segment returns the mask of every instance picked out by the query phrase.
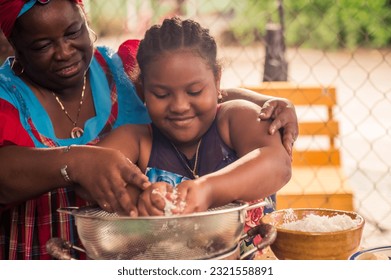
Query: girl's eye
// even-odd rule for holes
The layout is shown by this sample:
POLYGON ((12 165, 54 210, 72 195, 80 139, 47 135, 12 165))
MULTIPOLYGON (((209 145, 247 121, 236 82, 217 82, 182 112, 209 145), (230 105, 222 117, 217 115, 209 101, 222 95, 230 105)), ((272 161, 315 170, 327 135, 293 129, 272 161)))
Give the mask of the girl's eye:
POLYGON ((202 90, 198 90, 200 91, 188 91, 188 94, 193 96, 197 96, 197 95, 201 94, 202 90))
POLYGON ((153 95, 157 98, 162 99, 168 96, 168 93, 162 93, 152 92, 153 95))

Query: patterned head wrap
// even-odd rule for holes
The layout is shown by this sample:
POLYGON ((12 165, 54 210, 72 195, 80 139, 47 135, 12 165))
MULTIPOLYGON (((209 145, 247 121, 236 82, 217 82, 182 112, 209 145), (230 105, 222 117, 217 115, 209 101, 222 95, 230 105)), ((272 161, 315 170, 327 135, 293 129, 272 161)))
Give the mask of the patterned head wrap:
MULTIPOLYGON (((50 0, 0 0, 0 28, 3 32, 7 39, 11 34, 14 24, 17 18, 22 15, 33 7, 37 2, 41 4, 46 4, 50 2, 50 0)), ((81 5, 83 5, 82 0, 69 0, 81 5)))

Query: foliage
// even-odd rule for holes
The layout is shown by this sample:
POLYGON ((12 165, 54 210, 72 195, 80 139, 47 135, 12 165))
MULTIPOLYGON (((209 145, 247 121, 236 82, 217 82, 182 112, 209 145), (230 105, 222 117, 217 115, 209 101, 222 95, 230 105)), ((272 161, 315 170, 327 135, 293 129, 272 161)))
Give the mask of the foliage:
POLYGON ((256 40, 263 35, 263 30, 265 30, 265 27, 268 22, 278 20, 275 12, 276 8, 274 1, 268 0, 263 1, 251 0, 246 1, 240 1, 236 8, 236 11, 239 11, 232 24, 232 30, 234 35, 238 42, 240 42, 243 44, 247 44, 252 42, 256 40))
MULTIPOLYGON (((285 0, 283 1, 286 44, 289 46, 301 46, 325 49, 348 48, 355 48, 359 46, 372 47, 377 48, 391 46, 391 2, 386 0, 285 0)), ((247 43, 253 42, 256 38, 254 35, 254 29, 262 38, 265 34, 266 30, 266 24, 269 19, 279 24, 280 20, 277 9, 277 4, 278 0, 250 0, 246 1, 242 1, 242 9, 237 9, 237 13, 232 26, 232 31, 236 38, 242 42, 247 43)))

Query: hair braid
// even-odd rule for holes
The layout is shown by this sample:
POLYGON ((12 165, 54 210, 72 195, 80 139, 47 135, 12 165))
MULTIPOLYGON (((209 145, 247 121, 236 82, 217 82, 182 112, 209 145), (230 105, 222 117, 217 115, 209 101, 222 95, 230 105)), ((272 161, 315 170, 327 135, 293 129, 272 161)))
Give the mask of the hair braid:
POLYGON ((203 27, 198 23, 190 19, 184 20, 175 17, 168 19, 165 19, 161 25, 155 25, 146 31, 144 39, 141 40, 137 56, 137 60, 139 67, 139 81, 143 82, 143 74, 147 65, 151 62, 158 56, 166 52, 176 51, 182 49, 188 49, 193 51, 202 57, 211 68, 215 75, 219 75, 221 67, 217 61, 217 47, 214 38, 209 34, 209 30, 203 27))

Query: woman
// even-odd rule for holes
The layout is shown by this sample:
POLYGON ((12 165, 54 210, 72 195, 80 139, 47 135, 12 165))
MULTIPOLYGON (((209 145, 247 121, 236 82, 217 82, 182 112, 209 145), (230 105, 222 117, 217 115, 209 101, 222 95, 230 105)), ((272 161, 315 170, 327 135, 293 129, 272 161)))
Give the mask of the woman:
MULTIPOLYGON (((127 184, 143 188, 149 185, 148 178, 118 150, 94 146, 102 136, 114 128, 126 123, 146 123, 150 121, 146 109, 135 93, 134 87, 124 70, 124 65, 130 66, 134 61, 123 61, 120 56, 107 48, 94 48, 81 0, 54 0, 48 1, 0 0, 0 27, 13 47, 15 56, 8 59, 0 69, 0 251, 0 259, 50 259, 45 249, 45 242, 55 235, 76 244, 80 244, 72 217, 55 212, 59 207, 84 206, 87 202, 74 192, 85 193, 106 210, 130 213, 131 199, 126 189, 127 184)), ((282 110, 271 128, 275 131, 281 127, 286 131, 284 140, 289 150, 297 134, 297 122, 294 109, 290 102, 274 100, 266 103, 282 110)), ((259 96, 261 104, 268 99, 259 96)), ((270 116, 273 110, 266 110, 266 116, 270 116)), ((241 94, 240 89, 232 92, 241 94)), ((82 257, 74 252, 76 258, 82 257)))

